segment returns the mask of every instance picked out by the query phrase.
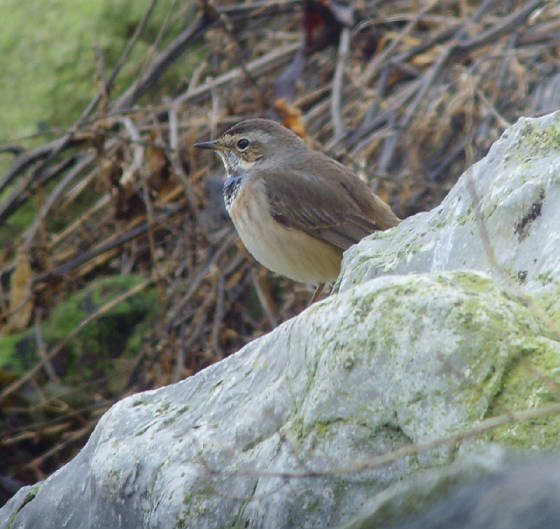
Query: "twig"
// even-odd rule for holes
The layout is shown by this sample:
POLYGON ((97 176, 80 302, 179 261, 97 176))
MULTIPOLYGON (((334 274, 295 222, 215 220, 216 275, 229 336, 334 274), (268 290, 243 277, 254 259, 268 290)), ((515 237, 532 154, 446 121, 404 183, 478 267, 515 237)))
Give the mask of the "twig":
MULTIPOLYGON (((420 10, 420 12, 411 20, 410 20, 402 30, 383 52, 373 59, 368 65, 358 80, 358 84, 364 86, 368 85, 371 80, 376 74, 379 68, 379 66, 386 63, 401 42, 404 37, 410 34, 413 29, 424 16, 439 3, 439 0, 433 0, 420 10)), ((403 61, 409 59, 401 56, 400 60, 403 61)), ((414 54, 421 52, 415 48, 414 54)), ((444 35, 448 35, 447 31, 444 35)))
POLYGON ((165 148, 166 153, 171 165, 181 184, 189 206, 189 212, 193 217, 195 226, 199 226, 199 219, 198 210, 194 193, 187 174, 183 166, 180 156, 178 122, 176 108, 176 103, 170 103, 168 112, 169 124, 170 149, 165 148))
MULTIPOLYGON (((387 172, 392 162, 395 151, 400 139, 402 132, 408 128, 419 106, 424 100, 426 95, 447 62, 458 49, 460 43, 466 33, 465 27, 462 27, 456 36, 446 48, 424 77, 421 86, 412 102, 408 107, 403 117, 399 122, 396 133, 386 142, 380 160, 379 164, 381 172, 387 172)), ((493 3, 493 0, 484 0, 472 17, 469 25, 478 22, 493 3)))
MULTIPOLYGON (((10 167, 2 176, 0 179, 0 193, 2 193, 7 186, 12 183, 15 177, 24 171, 33 164, 45 159, 48 158, 59 140, 55 140, 40 147, 38 147, 19 156, 10 167)), ((78 142, 71 143, 68 146, 75 146, 78 142)), ((29 177, 29 181, 33 180, 29 177)), ((21 186, 25 188, 27 186, 21 186)))
POLYGON ((488 100, 483 91, 477 88, 475 91, 476 96, 479 97, 485 106, 490 112, 495 119, 499 126, 503 129, 510 127, 512 123, 508 121, 501 115, 492 102, 488 100))
POLYGON ((220 330, 223 323, 224 309, 224 284, 225 282, 223 273, 221 274, 216 285, 216 299, 214 315, 214 320, 212 328, 212 342, 214 346, 214 350, 217 358, 220 359, 225 356, 220 344, 220 330))
POLYGON ((524 303, 555 336, 556 340, 560 341, 560 328, 556 322, 545 312, 533 298, 525 292, 512 280, 507 271, 497 260, 494 250, 491 244, 486 224, 483 217, 481 209, 481 201, 476 188, 472 174, 472 169, 466 175, 467 186, 473 203, 475 208, 475 215, 478 222, 479 232, 487 258, 492 269, 494 269, 502 280, 513 293, 524 302, 524 303))
POLYGON ((237 57, 241 69, 245 77, 254 88, 258 98, 260 99, 259 107, 264 108, 263 91, 259 88, 259 84, 247 67, 242 48, 237 37, 232 23, 230 18, 226 12, 217 8, 213 1, 214 0, 202 0, 202 2, 205 7, 205 11, 207 14, 211 12, 217 16, 222 26, 229 38, 231 42, 233 42, 236 49, 237 57))
MULTIPOLYGON (((85 122, 104 95, 100 93, 92 100, 84 110, 78 119, 66 133, 61 137, 45 145, 30 152, 21 155, 0 179, 0 192, 13 181, 13 179, 31 165, 37 162, 41 162, 41 165, 19 185, 17 192, 21 195, 21 188, 25 189, 31 181, 35 180, 41 174, 45 167, 47 162, 63 150, 73 146, 84 140, 77 140, 73 139, 74 134, 85 122)), ((113 82, 133 47, 136 40, 143 29, 143 24, 145 24, 153 6, 151 5, 145 15, 141 23, 137 28, 136 37, 134 35, 114 69, 111 76, 105 85, 103 93, 108 93, 113 82)), ((12 211, 7 204, 0 209, 0 219, 6 216, 12 211)), ((156 1, 152 0, 152 4, 156 1)))
MULTIPOLYGON (((41 283, 50 277, 61 276, 67 273, 97 256, 114 249, 146 232, 148 228, 147 222, 142 222, 140 225, 121 235, 114 238, 109 242, 103 244, 63 264, 36 277, 33 284, 41 283)), ((155 221, 155 225, 159 225, 168 219, 184 210, 186 206, 180 205, 159 215, 155 221)))
POLYGON ((8 152, 10 153, 18 156, 25 152, 25 150, 22 146, 18 145, 0 145, 0 153, 4 153, 8 152))
POLYGON ((467 40, 461 39, 455 45, 454 52, 467 53, 473 49, 481 47, 496 40, 509 32, 525 21, 531 14, 536 9, 544 3, 544 0, 530 0, 518 10, 510 15, 504 18, 502 22, 483 32, 474 37, 467 40))
MULTIPOLYGON (((74 124, 62 137, 49 144, 49 148, 41 152, 42 158, 42 162, 35 172, 34 178, 42 172, 48 161, 63 150, 70 146, 72 142, 72 138, 74 134, 86 120, 103 96, 103 94, 97 94, 88 105, 74 124)), ((133 48, 135 43, 150 15, 156 0, 151 0, 147 10, 140 24, 138 25, 134 34, 120 58, 105 86, 104 92, 109 92, 113 82, 133 48)), ((0 192, 5 185, 17 174, 10 170, 0 183, 0 192)), ((19 166, 24 167, 24 163, 20 163, 19 166)), ((33 162, 29 161, 26 165, 33 162)))
POLYGON ((342 92, 342 87, 344 70, 348 55, 350 46, 351 31, 349 27, 344 27, 341 33, 336 65, 333 82, 333 87, 331 99, 331 119, 333 124, 334 132, 333 139, 327 148, 331 148, 344 136, 344 126, 342 120, 341 104, 342 92))
POLYGON ((168 318, 170 322, 176 322, 179 315, 198 288, 200 284, 207 275, 210 268, 229 248, 235 239, 237 235, 230 230, 229 233, 225 240, 216 251, 207 256, 204 262, 200 265, 189 286, 185 294, 178 304, 169 311, 168 318))
POLYGON ((134 176, 139 174, 141 172, 144 165, 144 148, 141 142, 141 137, 136 127, 130 118, 122 116, 119 121, 124 125, 125 129, 130 137, 133 150, 133 164, 127 168, 127 172, 121 178, 122 181, 134 180, 134 176))
MULTIPOLYGON (((465 440, 509 424, 526 422, 539 418, 560 413, 560 402, 535 408, 523 410, 496 416, 481 421, 455 434, 439 437, 432 441, 424 443, 410 444, 403 447, 380 455, 365 459, 359 462, 349 461, 331 469, 322 471, 286 472, 255 470, 249 471, 237 470, 235 474, 242 477, 277 478, 288 480, 293 479, 320 479, 330 476, 352 475, 371 470, 384 466, 407 457, 427 452, 445 446, 453 446, 465 440)), ((213 473, 217 475, 224 475, 223 471, 213 468, 213 473)))
POLYGON ((258 272, 254 271, 252 273, 252 282, 258 297, 259 301, 268 320, 270 326, 273 330, 278 324, 278 320, 273 307, 269 293, 265 291, 262 285, 258 276, 258 272))
MULTIPOLYGON (((252 73, 260 75, 273 68, 279 64, 287 60, 289 56, 296 52, 300 48, 301 44, 296 42, 284 46, 247 63, 247 70, 252 73)), ((208 97, 214 87, 220 87, 230 82, 235 79, 242 77, 244 71, 240 68, 235 68, 193 89, 178 97, 174 102, 175 105, 181 106, 202 96, 208 97)))
MULTIPOLYGON (((214 301, 214 300, 210 292, 204 299, 201 305, 197 308, 193 319, 189 324, 189 331, 188 338, 178 347, 183 350, 181 356, 184 360, 186 353, 199 338, 204 331, 208 314, 208 310, 214 301)), ((179 325, 183 325, 185 318, 182 317, 179 325)))
POLYGON ((100 105, 101 115, 105 114, 107 106, 109 94, 107 90, 107 81, 105 73, 105 67, 104 60, 102 52, 101 47, 97 42, 94 47, 96 62, 97 75, 96 79, 98 86, 98 93, 100 101, 100 105))
MULTIPOLYGON (((137 175, 140 180, 144 205, 146 209, 147 223, 147 232, 152 263, 152 278, 157 281, 158 277, 156 250, 156 244, 154 234, 154 228, 156 224, 153 206, 149 191, 144 156, 144 147, 140 145, 140 135, 138 131, 130 118, 122 116, 121 121, 124 125, 131 138, 137 142, 134 145, 134 156, 133 163, 129 170, 130 177, 137 175)), ((122 177, 125 179, 126 175, 122 177)))
POLYGON ((150 0, 143 17, 140 22, 136 27, 134 32, 128 42, 112 72, 105 86, 105 91, 109 93, 117 76, 129 57, 140 36, 143 32, 157 2, 157 0, 150 0))
POLYGON ((190 43, 199 37, 203 30, 215 22, 207 20, 202 14, 198 14, 194 21, 177 37, 173 41, 165 50, 156 57, 150 66, 132 86, 111 106, 111 110, 116 110, 121 111, 129 108, 137 102, 140 97, 148 91, 173 63, 185 50, 190 43))
POLYGON ((40 359, 44 364, 46 372, 50 380, 59 383, 60 379, 57 375, 53 365, 51 361, 47 357, 46 352, 46 348, 42 333, 42 324, 41 319, 42 311, 41 307, 36 309, 35 328, 35 341, 37 353, 40 359))
POLYGON ((95 214, 110 204, 111 198, 109 194, 105 194, 87 211, 79 217, 62 231, 52 236, 48 244, 47 249, 50 250, 62 242, 79 228, 95 214))
POLYGON ((72 182, 78 176, 93 162, 96 157, 92 154, 88 154, 81 159, 64 177, 55 187, 36 216, 31 227, 29 228, 24 236, 24 247, 30 248, 38 230, 53 206, 58 203, 61 195, 72 182))
POLYGON ((95 426, 95 421, 91 421, 78 430, 69 433, 66 438, 61 441, 56 445, 31 461, 23 466, 28 469, 39 469, 40 466, 45 460, 59 452, 71 443, 91 433, 95 426))

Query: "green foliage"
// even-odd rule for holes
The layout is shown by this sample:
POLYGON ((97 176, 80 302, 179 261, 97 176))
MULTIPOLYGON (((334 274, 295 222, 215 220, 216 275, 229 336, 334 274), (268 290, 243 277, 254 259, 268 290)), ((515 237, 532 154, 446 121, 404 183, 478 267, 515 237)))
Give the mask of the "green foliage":
MULTIPOLYGON (((103 55, 105 74, 109 75, 146 10, 149 1, 119 0, 74 0, 70 2, 61 0, 2 0, 2 31, 0 35, 0 70, 2 74, 0 85, 0 142, 33 134, 47 127, 65 127, 74 121, 96 92, 95 76, 97 71, 94 46, 98 45, 103 55)), ((117 80, 116 91, 121 91, 127 87, 145 64, 145 60, 168 14, 172 2, 158 2, 145 30, 117 80)), ((176 17, 170 16, 173 21, 159 46, 164 45, 182 29, 176 17)), ((184 72, 170 73, 174 81, 184 72)))
MULTIPOLYGON (((138 337, 156 314, 157 302, 155 290, 146 290, 137 294, 118 304, 83 328, 64 348, 54 361, 58 374, 62 375, 66 384, 77 383, 83 379, 106 374, 114 374, 114 366, 115 358, 123 356, 133 356, 139 349, 141 342, 138 337)), ((43 326, 43 338, 48 347, 59 343, 75 330, 81 322, 98 309, 144 280, 141 276, 116 276, 99 279, 84 290, 70 297, 54 309, 49 319, 43 326)), ((19 334, 0 338, 0 370, 22 375, 38 361, 34 330, 28 330, 19 334)))

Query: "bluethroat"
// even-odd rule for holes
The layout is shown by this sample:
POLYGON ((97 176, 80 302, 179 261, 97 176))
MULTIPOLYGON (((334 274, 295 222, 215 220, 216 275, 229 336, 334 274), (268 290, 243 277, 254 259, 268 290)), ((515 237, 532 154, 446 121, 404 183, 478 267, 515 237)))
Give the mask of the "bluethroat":
POLYGON ((220 156, 226 171, 223 193, 227 210, 243 243, 254 258, 267 268, 296 281, 317 284, 329 283, 336 279, 340 271, 343 251, 370 233, 395 226, 400 220, 386 203, 373 193, 366 184, 343 165, 322 153, 310 149, 297 135, 274 121, 265 119, 250 119, 236 124, 214 141, 196 143, 196 147, 213 150, 220 156))

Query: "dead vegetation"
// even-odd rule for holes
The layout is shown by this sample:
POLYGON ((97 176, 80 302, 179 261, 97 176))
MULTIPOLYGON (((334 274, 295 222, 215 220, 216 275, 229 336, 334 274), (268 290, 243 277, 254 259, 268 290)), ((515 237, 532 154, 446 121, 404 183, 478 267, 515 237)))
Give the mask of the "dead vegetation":
POLYGON ((437 205, 467 166, 480 159, 505 128, 519 117, 551 112, 560 104, 560 5, 542 0, 470 2, 466 0, 357 2, 350 8, 326 0, 237 3, 225 6, 203 1, 186 14, 175 3, 168 16, 190 19, 165 49, 157 46, 167 26, 163 26, 133 85, 115 94, 113 85, 152 12, 153 0, 118 62, 111 71, 98 54, 98 93, 72 127, 57 134, 51 131, 42 145, 28 150, 17 143, 1 149, 14 157, 10 169, 0 177, 0 226, 4 227, 0 257, 0 323, 4 337, 32 329, 36 346, 33 367, 17 376, 0 367, 2 423, 0 484, 6 499, 21 484, 42 479, 72 456, 84 443, 102 411, 123 395, 177 381, 224 357, 305 308, 312 289, 275 276, 255 264, 238 241, 224 212, 221 195, 222 166, 206 153, 195 152, 191 145, 246 117, 263 116, 278 118, 316 148, 323 149, 362 175, 402 218, 437 205), (111 390, 108 377, 87 378, 65 391, 87 395, 76 403, 59 392, 53 397, 44 389, 50 384, 61 385, 60 361, 69 342, 120 303, 146 290, 156 290, 158 315, 146 331, 134 361, 115 368, 126 382, 111 390), (42 339, 42 324, 61 302, 103 276, 138 274, 146 279, 94 310, 64 338, 49 344, 42 339), (167 87, 168 96, 160 100, 150 96, 169 68, 179 68, 185 55, 201 58, 180 86, 167 87), (31 202, 35 211, 31 224, 15 229, 12 219, 31 202), (37 396, 32 406, 25 396, 31 391, 37 396))

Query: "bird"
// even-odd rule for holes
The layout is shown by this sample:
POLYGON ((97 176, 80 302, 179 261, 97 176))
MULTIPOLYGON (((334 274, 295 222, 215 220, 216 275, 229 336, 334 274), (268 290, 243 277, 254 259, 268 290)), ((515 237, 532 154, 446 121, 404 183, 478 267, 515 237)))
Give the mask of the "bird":
POLYGON ((319 286, 335 281, 340 273, 343 251, 372 232, 391 228, 401 221, 386 203, 369 189, 368 185, 342 164, 323 153, 309 148, 304 141, 289 129, 272 120, 256 118, 242 121, 234 125, 214 140, 195 143, 195 147, 214 150, 219 156, 225 168, 226 176, 223 186, 223 193, 226 209, 244 245, 256 260, 270 270, 298 282, 309 283, 319 286))

